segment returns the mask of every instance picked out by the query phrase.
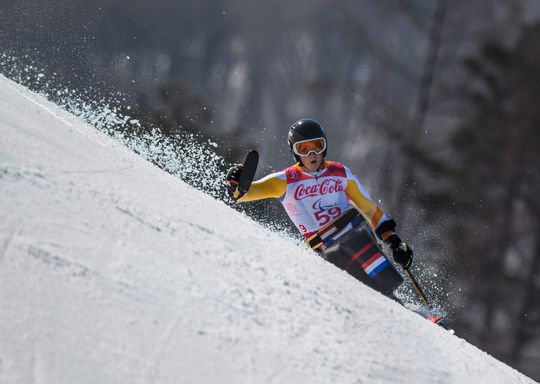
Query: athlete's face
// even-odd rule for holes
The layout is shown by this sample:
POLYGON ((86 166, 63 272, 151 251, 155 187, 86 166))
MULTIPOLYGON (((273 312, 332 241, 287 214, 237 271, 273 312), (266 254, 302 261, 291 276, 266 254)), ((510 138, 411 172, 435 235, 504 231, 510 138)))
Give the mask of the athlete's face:
POLYGON ((316 172, 319 168, 323 160, 323 155, 321 154, 316 154, 312 152, 306 156, 301 156, 301 160, 304 167, 309 172, 316 172))

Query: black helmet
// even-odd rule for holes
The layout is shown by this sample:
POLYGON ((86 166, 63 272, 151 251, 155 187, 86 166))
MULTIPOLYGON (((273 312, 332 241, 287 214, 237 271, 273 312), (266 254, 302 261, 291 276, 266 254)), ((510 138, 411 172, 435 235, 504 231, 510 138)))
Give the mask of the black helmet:
MULTIPOLYGON (((293 145, 297 142, 306 140, 320 138, 324 138, 326 142, 327 140, 326 132, 320 123, 312 119, 304 118, 299 120, 292 124, 289 130, 288 137, 288 141, 290 149, 296 161, 300 161, 300 156, 296 155, 293 151, 293 145)), ((326 157, 327 151, 327 146, 322 154, 323 158, 326 157)))

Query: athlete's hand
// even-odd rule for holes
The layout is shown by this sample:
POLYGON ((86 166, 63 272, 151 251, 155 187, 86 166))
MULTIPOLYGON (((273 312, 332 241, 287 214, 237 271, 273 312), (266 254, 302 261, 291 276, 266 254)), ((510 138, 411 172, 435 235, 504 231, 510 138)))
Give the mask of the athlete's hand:
POLYGON ((393 257, 396 262, 402 265, 405 270, 409 269, 412 264, 413 260, 413 250, 406 242, 402 242, 397 249, 393 249, 393 257))
POLYGON ((243 166, 242 164, 236 164, 228 170, 225 180, 228 185, 227 190, 230 196, 235 200, 243 196, 242 192, 238 191, 239 193, 237 197, 234 197, 234 193, 236 192, 243 166))
POLYGON ((400 264, 405 270, 409 269, 412 264, 413 260, 413 249, 406 243, 401 240, 396 234, 392 234, 385 242, 389 245, 392 250, 393 254, 394 261, 400 264))

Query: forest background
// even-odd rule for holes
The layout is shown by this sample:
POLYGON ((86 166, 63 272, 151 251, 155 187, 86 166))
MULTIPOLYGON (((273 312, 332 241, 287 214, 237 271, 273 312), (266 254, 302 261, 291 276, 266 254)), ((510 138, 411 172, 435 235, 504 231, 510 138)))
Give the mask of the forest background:
MULTIPOLYGON (((289 124, 301 117, 319 119, 329 133, 329 159, 343 162, 353 170, 378 203, 397 220, 401 236, 415 245, 415 269, 437 303, 445 308, 458 335, 540 381, 540 221, 540 132, 537 126, 540 116, 540 3, 535 0, 476 1, 454 0, 299 0, 295 1, 201 0, 142 0, 120 1, 0 0, 0 73, 21 80, 20 63, 37 66, 54 86, 78 90, 89 97, 122 95, 124 111, 141 122, 133 136, 156 127, 165 138, 188 132, 217 143, 216 151, 230 164, 241 161, 248 148, 257 148, 263 156, 259 176, 281 169, 293 162, 285 139, 289 124)), ((251 215, 291 227, 276 203, 256 203, 251 215)), ((188 181, 197 187, 196 177, 188 181)))

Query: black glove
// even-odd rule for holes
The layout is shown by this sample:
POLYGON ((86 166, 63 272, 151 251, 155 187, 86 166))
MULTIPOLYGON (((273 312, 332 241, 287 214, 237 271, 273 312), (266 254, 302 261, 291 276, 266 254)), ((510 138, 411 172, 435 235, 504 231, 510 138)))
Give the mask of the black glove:
POLYGON ((231 198, 236 199, 242 197, 244 193, 240 192, 236 198, 234 196, 234 194, 237 189, 241 173, 243 168, 243 164, 236 164, 228 170, 225 180, 228 185, 227 190, 231 198))
POLYGON ((390 247, 393 253, 393 257, 395 262, 399 263, 405 270, 409 269, 412 264, 413 260, 413 249, 399 238, 396 234, 391 234, 385 241, 390 247))

